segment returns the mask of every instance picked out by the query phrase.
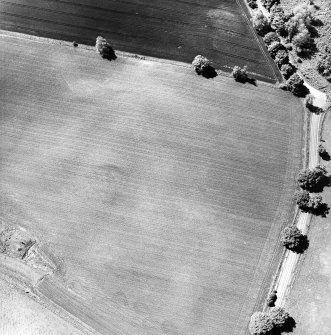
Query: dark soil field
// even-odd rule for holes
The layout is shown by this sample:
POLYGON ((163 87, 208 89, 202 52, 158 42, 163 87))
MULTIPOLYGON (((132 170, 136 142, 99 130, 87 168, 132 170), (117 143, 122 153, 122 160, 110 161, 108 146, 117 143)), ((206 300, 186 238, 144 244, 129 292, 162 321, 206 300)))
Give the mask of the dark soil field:
POLYGON ((0 28, 26 33, 88 44, 94 44, 97 35, 101 35, 112 40, 115 49, 150 56, 186 62, 191 62, 197 54, 202 54, 216 63, 214 67, 223 69, 237 65, 242 66, 247 65, 250 72, 256 73, 255 77, 269 81, 275 81, 278 71, 256 37, 245 13, 245 3, 241 0, 189 0, 185 1, 171 0, 63 0, 9 0, 0 2, 0 28))
POLYGON ((35 289, 102 334, 123 335, 194 335, 245 334, 250 315, 259 308, 279 261, 278 237, 282 224, 292 216, 292 200, 296 172, 300 166, 302 111, 301 102, 290 94, 259 82, 257 86, 240 84, 222 75, 208 80, 195 74, 191 68, 172 64, 119 57, 116 61, 108 62, 91 51, 3 36, 0 40, 1 158, 1 220, 8 225, 20 226, 62 261, 57 273, 44 279, 35 289))

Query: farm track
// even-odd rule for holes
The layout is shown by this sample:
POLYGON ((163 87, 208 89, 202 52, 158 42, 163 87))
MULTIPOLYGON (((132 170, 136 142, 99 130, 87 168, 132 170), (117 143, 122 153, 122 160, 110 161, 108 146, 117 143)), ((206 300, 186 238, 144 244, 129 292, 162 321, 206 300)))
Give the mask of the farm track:
POLYGON ((258 79, 274 82, 276 78, 270 57, 263 52, 259 43, 244 16, 243 8, 235 2, 225 1, 218 3, 214 1, 208 1, 201 4, 194 2, 157 1, 152 4, 141 1, 89 1, 19 0, 1 1, 0 14, 0 28, 23 32, 53 38, 64 39, 70 41, 75 40, 80 43, 93 44, 97 35, 103 35, 112 41, 116 49, 139 54, 187 62, 191 62, 195 55, 202 53, 214 62, 216 67, 227 70, 235 65, 248 66, 250 72, 254 74, 258 79))
MULTIPOLYGON (((294 280, 297 268, 301 255, 287 250, 284 256, 284 259, 279 270, 278 277, 273 288, 278 291, 276 305, 283 307, 286 303, 290 290, 294 280)), ((321 114, 309 113, 310 120, 309 125, 308 152, 308 168, 313 169, 319 164, 320 158, 318 152, 318 146, 320 142, 322 124, 324 115, 321 114)), ((308 229, 312 218, 312 214, 308 213, 299 212, 297 218, 297 226, 304 234, 308 234, 308 229)), ((327 97, 325 93, 319 91, 308 84, 305 83, 316 100, 315 99, 315 104, 319 107, 325 108, 327 101, 327 97)))
POLYGON ((294 172, 300 164, 299 150, 301 146, 301 105, 290 95, 267 85, 243 85, 221 76, 209 81, 197 76, 189 68, 125 58, 108 63, 89 51, 39 43, 2 36, 0 40, 2 61, 0 69, 3 80, 0 93, 3 104, 1 142, 2 169, 1 190, 6 203, 14 202, 16 207, 1 215, 3 220, 13 219, 42 241, 64 262, 61 278, 46 278, 37 287, 41 293, 101 333, 126 334, 245 334, 247 322, 261 292, 269 286, 268 277, 277 265, 279 224, 291 210, 290 200, 294 187, 294 172))

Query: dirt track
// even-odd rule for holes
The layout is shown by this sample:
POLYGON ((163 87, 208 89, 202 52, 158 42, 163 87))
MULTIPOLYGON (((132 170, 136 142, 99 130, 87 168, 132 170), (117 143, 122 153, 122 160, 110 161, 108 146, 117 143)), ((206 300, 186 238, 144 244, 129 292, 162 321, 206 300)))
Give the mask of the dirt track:
MULTIPOLYGON (((279 306, 284 306, 286 302, 287 296, 291 286, 296 267, 301 256, 301 255, 290 251, 286 251, 284 259, 274 289, 278 291, 276 305, 279 306)), ((309 153, 308 168, 314 168, 319 163, 318 146, 320 142, 321 123, 324 115, 311 113, 309 115, 310 119, 309 128, 309 153)), ((305 234, 307 234, 312 215, 308 213, 299 212, 297 220, 297 227, 305 234)), ((315 98, 314 102, 317 107, 325 107, 326 103, 326 94, 315 89, 308 84, 305 83, 314 97, 315 98)))

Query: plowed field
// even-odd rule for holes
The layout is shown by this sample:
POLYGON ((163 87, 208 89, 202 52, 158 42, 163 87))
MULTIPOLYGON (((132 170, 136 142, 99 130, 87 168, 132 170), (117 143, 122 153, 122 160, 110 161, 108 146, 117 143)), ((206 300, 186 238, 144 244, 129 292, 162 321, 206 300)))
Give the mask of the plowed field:
POLYGON ((240 84, 220 75, 211 81, 196 75, 190 68, 169 64, 122 57, 113 62, 105 61, 94 52, 57 45, 51 45, 2 36, 0 40, 1 158, 1 220, 22 226, 62 260, 63 264, 58 274, 44 280, 39 286, 39 291, 104 335, 157 335, 162 334, 194 335, 245 334, 249 316, 259 305, 278 261, 278 236, 282 225, 291 215, 294 176, 300 164, 302 117, 301 103, 290 94, 261 83, 257 86, 240 84))
POLYGON ((88 44, 94 44, 96 36, 100 34, 111 40, 116 49, 139 54, 187 62, 191 62, 197 54, 202 54, 214 61, 217 68, 221 68, 247 65, 250 71, 256 73, 256 77, 269 81, 274 81, 279 73, 269 56, 264 52, 253 31, 246 14, 244 1, 230 0, 210 0, 206 1, 194 0, 181 1, 175 0, 68 0, 1 0, 0 5, 0 28, 43 36, 88 44))

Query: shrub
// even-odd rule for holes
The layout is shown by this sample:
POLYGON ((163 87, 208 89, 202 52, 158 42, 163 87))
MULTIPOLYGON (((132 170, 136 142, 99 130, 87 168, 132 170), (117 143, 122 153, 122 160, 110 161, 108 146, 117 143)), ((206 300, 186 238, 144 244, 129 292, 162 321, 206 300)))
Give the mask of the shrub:
POLYGON ((277 299, 277 291, 275 290, 271 292, 267 298, 267 304, 269 307, 273 307, 275 306, 275 302, 277 299))
POLYGON ((197 55, 194 59, 192 63, 192 65, 198 75, 202 74, 211 66, 211 62, 205 57, 204 57, 201 55, 197 55))
POLYGON ((308 169, 304 170, 299 173, 298 182, 299 185, 302 189, 310 191, 318 191, 322 186, 323 188, 323 184, 327 177, 326 176, 327 171, 325 167, 321 165, 317 165, 314 169, 308 169))
POLYGON ((251 317, 249 325, 249 330, 252 335, 271 335, 275 327, 273 322, 268 312, 255 312, 251 317))
POLYGON ((324 54, 318 58, 317 68, 320 74, 326 77, 327 80, 331 81, 331 54, 330 53, 324 54))
POLYGON ((303 244, 305 244, 307 240, 306 236, 302 234, 300 230, 294 225, 291 225, 284 228, 281 234, 281 241, 284 247, 288 249, 293 251, 297 251, 302 248, 303 244))
POLYGON ((263 15, 262 11, 258 11, 253 17, 252 19, 253 25, 255 29, 259 35, 263 36, 270 31, 270 23, 268 19, 263 15))
POLYGON ((304 86, 304 82, 302 78, 296 73, 294 73, 287 81, 288 90, 297 96, 305 96, 307 93, 308 89, 304 86))
POLYGON ((247 1, 250 8, 254 9, 258 8, 257 0, 249 0, 247 1))
POLYGON ((274 42, 278 42, 279 44, 280 40, 277 34, 278 33, 273 32, 270 32, 266 34, 263 39, 266 45, 268 46, 272 44, 274 42))
POLYGON ((248 77, 247 72, 247 66, 245 66, 242 68, 241 68, 238 66, 234 66, 232 73, 233 77, 234 77, 235 81, 243 82, 247 81, 248 77))
POLYGON ((262 5, 269 11, 270 11, 270 9, 274 6, 279 4, 280 2, 280 0, 261 0, 262 5))
POLYGON ((284 64, 290 63, 289 62, 289 58, 287 50, 279 50, 276 54, 275 58, 275 62, 279 68, 284 64))
POLYGON ((115 59, 116 59, 116 56, 114 50, 109 42, 104 38, 100 36, 98 36, 96 40, 96 48, 97 52, 99 52, 102 57, 110 60, 115 59))
POLYGON ((293 319, 292 319, 287 311, 283 308, 279 307, 276 307, 270 310, 269 314, 274 324, 274 327, 280 331, 286 330, 287 329, 291 326, 292 326, 293 319))
POLYGON ((285 25, 286 21, 286 17, 284 11, 279 5, 272 7, 270 18, 271 28, 275 30, 279 35, 284 36, 286 35, 287 31, 285 25))
POLYGON ((286 64, 283 64, 280 69, 282 74, 283 75, 285 79, 287 79, 296 72, 296 70, 295 66, 294 66, 290 63, 286 64))

